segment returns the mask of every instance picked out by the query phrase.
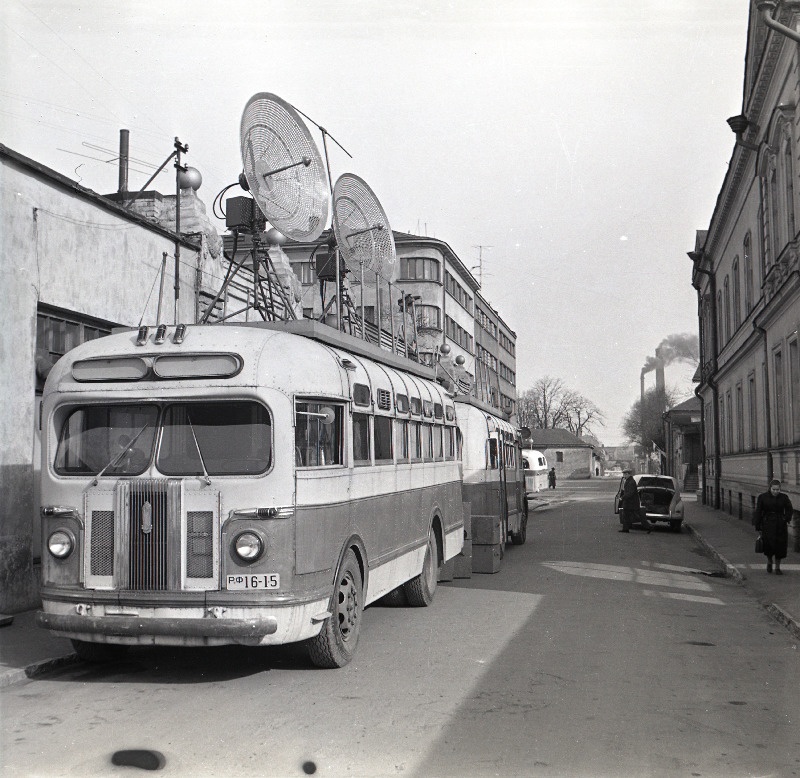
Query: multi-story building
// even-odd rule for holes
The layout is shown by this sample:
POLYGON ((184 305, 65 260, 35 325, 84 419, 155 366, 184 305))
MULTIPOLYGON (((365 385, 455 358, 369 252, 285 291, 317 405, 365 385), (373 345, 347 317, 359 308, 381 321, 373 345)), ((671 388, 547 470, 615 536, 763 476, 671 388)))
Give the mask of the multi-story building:
POLYGON ((751 517, 758 494, 765 491, 770 478, 780 478, 795 507, 800 508, 800 276, 798 267, 800 210, 800 49, 797 45, 800 2, 762 2, 751 4, 745 64, 742 114, 727 120, 736 135, 736 143, 708 229, 697 233, 694 250, 688 253, 693 262, 692 284, 697 289, 701 353, 698 395, 701 401, 703 463, 701 484, 704 501, 743 519, 751 517))
MULTIPOLYGON (((432 365, 437 362, 465 389, 480 400, 498 409, 509 418, 516 412, 516 335, 481 294, 478 282, 449 245, 440 239, 393 232, 397 256, 390 283, 377 283, 365 273, 365 283, 354 282, 348 273, 348 302, 358 314, 363 309, 365 320, 377 325, 379 310, 381 331, 403 333, 408 341, 415 343, 418 360, 432 365)), ((320 318, 324 311, 333 324, 335 306, 329 305, 336 283, 321 284, 317 273, 323 265, 328 267, 327 240, 329 236, 326 232, 315 245, 287 241, 283 248, 302 287, 300 307, 307 318, 320 318)))

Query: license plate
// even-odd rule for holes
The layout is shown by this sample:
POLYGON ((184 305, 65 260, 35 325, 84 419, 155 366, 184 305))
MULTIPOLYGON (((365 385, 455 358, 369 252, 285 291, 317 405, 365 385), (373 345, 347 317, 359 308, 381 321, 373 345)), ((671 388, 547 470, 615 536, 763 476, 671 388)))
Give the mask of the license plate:
POLYGON ((261 590, 278 589, 280 586, 280 574, 239 574, 226 576, 226 589, 231 590, 261 590))

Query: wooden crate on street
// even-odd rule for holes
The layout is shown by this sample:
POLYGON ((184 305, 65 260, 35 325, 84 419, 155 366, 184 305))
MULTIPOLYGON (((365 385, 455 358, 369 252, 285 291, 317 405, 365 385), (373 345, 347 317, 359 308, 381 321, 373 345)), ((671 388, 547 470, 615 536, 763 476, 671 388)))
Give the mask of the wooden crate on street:
POLYGON ((474 515, 472 518, 472 542, 476 545, 493 545, 501 542, 501 530, 502 524, 500 516, 496 515, 474 515))
POLYGON ((499 572, 501 564, 501 543, 494 544, 472 545, 472 573, 478 573, 492 574, 499 572))
POLYGON ((462 579, 471 578, 472 572, 472 545, 471 541, 465 540, 462 550, 453 560, 454 564, 454 578, 462 579))
POLYGON ((454 557, 443 564, 439 570, 438 579, 439 582, 448 582, 453 580, 454 577, 455 561, 454 557))
POLYGON ((461 552, 453 559, 454 566, 453 573, 453 578, 466 579, 471 578, 472 572, 472 536, 471 513, 471 502, 463 502, 464 539, 461 552))

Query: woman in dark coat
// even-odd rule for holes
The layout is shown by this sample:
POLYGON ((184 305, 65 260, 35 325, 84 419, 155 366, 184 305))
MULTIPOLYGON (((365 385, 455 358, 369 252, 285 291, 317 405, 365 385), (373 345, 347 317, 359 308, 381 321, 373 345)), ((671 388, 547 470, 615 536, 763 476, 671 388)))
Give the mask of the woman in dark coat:
POLYGON ((775 559, 775 573, 781 575, 780 560, 786 557, 788 544, 788 524, 792 519, 793 508, 788 496, 780 491, 781 487, 780 481, 776 479, 770 482, 769 491, 758 496, 754 520, 755 529, 761 533, 763 544, 763 552, 767 559, 767 572, 772 574, 773 566, 773 556, 775 559))

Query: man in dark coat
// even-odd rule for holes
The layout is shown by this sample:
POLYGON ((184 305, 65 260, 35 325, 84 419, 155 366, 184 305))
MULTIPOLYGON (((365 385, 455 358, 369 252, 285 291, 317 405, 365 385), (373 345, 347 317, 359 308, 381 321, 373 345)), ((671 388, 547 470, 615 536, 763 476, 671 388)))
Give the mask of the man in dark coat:
POLYGON ((786 557, 788 545, 788 524, 792 519, 793 507, 787 495, 781 492, 781 484, 779 480, 774 479, 770 482, 769 491, 758 496, 753 522, 757 531, 762 534, 763 552, 767 559, 767 572, 772 574, 773 566, 773 556, 775 559, 775 574, 782 575, 780 560, 786 557))
POLYGON ((622 486, 620 503, 622 512, 622 529, 618 531, 628 533, 633 523, 641 522, 643 528, 650 534, 652 527, 648 520, 641 513, 637 485, 633 478, 633 474, 631 468, 626 468, 622 471, 625 478, 622 486))
POLYGON ((556 471, 554 466, 548 473, 548 484, 549 488, 556 489, 556 471))

